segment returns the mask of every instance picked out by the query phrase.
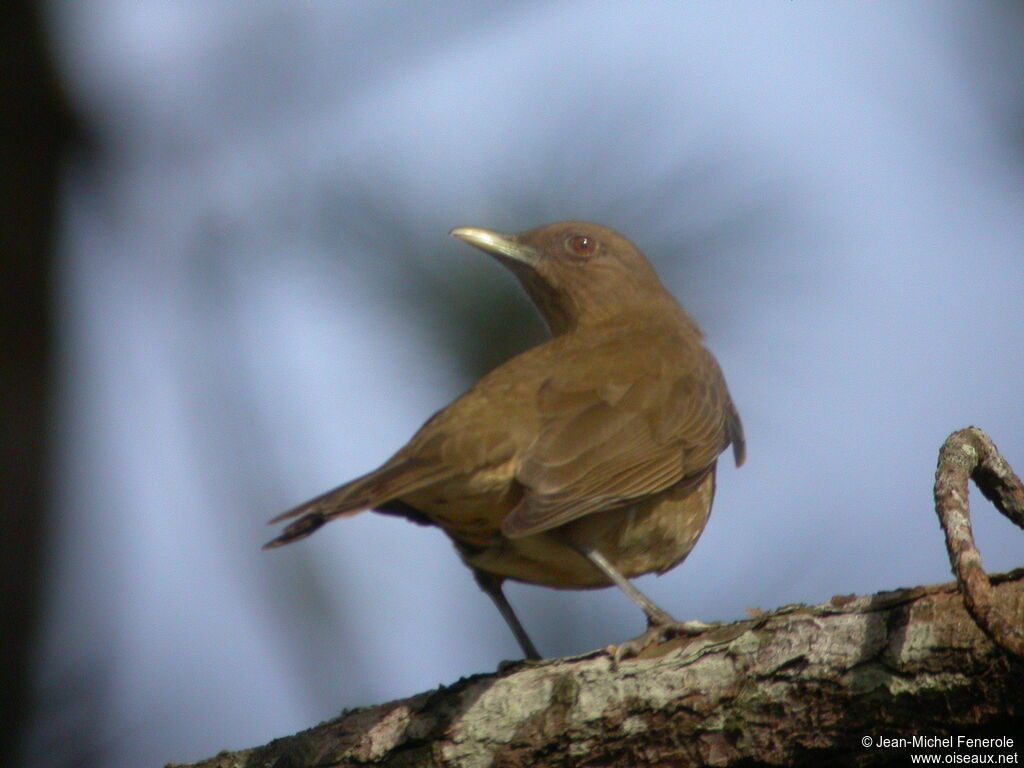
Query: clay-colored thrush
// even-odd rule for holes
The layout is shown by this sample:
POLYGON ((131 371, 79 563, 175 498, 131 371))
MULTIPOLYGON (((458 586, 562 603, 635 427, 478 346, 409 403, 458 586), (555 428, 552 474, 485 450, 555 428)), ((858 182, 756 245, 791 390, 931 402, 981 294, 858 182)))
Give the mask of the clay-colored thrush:
POLYGON ((700 330, 664 287, 648 262, 632 243, 606 227, 567 221, 513 236, 476 228, 457 228, 450 234, 494 256, 515 274, 545 319, 553 338, 494 369, 461 397, 429 419, 410 441, 381 467, 277 517, 272 523, 298 516, 267 549, 305 537, 330 520, 369 510, 404 516, 416 522, 439 526, 451 539, 483 590, 492 598, 528 658, 540 657, 501 591, 506 579, 558 588, 583 589, 617 585, 646 612, 649 631, 616 652, 635 653, 671 630, 687 630, 630 584, 628 578, 673 568, 690 552, 708 520, 714 494, 716 459, 731 443, 737 465, 745 458, 742 426, 718 364, 702 344, 700 330))

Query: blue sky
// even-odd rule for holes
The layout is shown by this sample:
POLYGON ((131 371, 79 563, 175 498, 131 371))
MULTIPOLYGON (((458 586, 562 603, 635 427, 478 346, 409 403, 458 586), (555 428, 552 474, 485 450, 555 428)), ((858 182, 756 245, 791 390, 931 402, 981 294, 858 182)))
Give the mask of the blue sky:
MULTIPOLYGON (((440 533, 372 514, 333 524, 305 543, 261 553, 271 515, 377 465, 471 381, 450 344, 488 345, 462 318, 487 311, 491 295, 519 307, 513 278, 445 233, 464 224, 516 231, 571 217, 608 223, 638 243, 707 334, 745 421, 750 459, 739 472, 724 460, 714 514, 700 543, 682 567, 639 585, 679 618, 735 620, 743 611, 950 579, 930 494, 937 449, 949 432, 972 423, 986 429, 1011 463, 1023 470, 1024 174, 1022 167, 1020 13, 997 3, 520 3, 174 4, 106 0, 55 9, 51 19, 58 60, 94 143, 68 170, 63 204, 58 306, 62 343, 58 516, 38 689, 45 711, 32 744, 37 765, 53 765, 55 744, 87 723, 104 766, 163 764, 268 741, 355 707, 415 693, 518 657, 512 636, 440 533), (63 695, 76 681, 87 694, 63 695)), ((643 628, 640 613, 615 591, 573 594, 513 585, 509 596, 543 654, 582 652, 630 637, 643 628)), ((973 496, 978 543, 990 571, 1022 565, 1020 533, 973 496)))

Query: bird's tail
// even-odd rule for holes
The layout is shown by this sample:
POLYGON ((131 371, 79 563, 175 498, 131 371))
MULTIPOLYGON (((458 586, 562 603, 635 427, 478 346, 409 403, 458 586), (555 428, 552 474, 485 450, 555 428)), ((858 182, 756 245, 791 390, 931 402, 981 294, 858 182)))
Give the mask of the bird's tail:
POLYGON ((430 484, 437 479, 436 473, 413 460, 404 460, 396 462, 389 462, 377 470, 327 492, 273 518, 269 523, 274 524, 290 518, 298 518, 284 529, 281 535, 264 545, 263 549, 272 549, 308 536, 334 518, 351 516, 384 503, 402 494, 430 484))

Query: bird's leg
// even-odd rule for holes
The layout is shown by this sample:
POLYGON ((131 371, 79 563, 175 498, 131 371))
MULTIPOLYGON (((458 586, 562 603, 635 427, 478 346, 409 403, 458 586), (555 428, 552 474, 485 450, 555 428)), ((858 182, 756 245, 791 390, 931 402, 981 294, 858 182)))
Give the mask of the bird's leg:
POLYGON ((573 545, 575 549, 593 564, 643 610, 647 617, 649 626, 661 625, 678 623, 672 616, 660 608, 641 592, 626 578, 596 549, 589 547, 573 545))
POLYGON ((638 637, 616 646, 611 646, 608 650, 616 664, 625 657, 638 655, 649 646, 661 640, 669 634, 694 635, 709 629, 711 625, 696 621, 680 622, 655 604, 618 571, 599 551, 594 548, 570 543, 573 548, 582 555, 606 576, 643 610, 647 618, 648 630, 638 637))
POLYGON ((492 600, 514 635, 521 648, 526 660, 540 660, 541 657, 516 615, 512 607, 503 593, 502 586, 505 578, 474 568, 473 569, 474 576, 479 586, 492 600))

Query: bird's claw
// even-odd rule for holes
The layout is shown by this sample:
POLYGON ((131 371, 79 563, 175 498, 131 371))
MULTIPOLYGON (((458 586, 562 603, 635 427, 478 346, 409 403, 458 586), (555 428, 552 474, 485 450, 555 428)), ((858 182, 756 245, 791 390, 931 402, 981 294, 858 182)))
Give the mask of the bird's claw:
POLYGON ((671 636, 693 636, 698 635, 714 627, 714 625, 698 621, 683 622, 674 621, 662 623, 653 624, 641 635, 618 645, 609 646, 606 650, 615 668, 624 658, 637 657, 649 647, 671 636))

